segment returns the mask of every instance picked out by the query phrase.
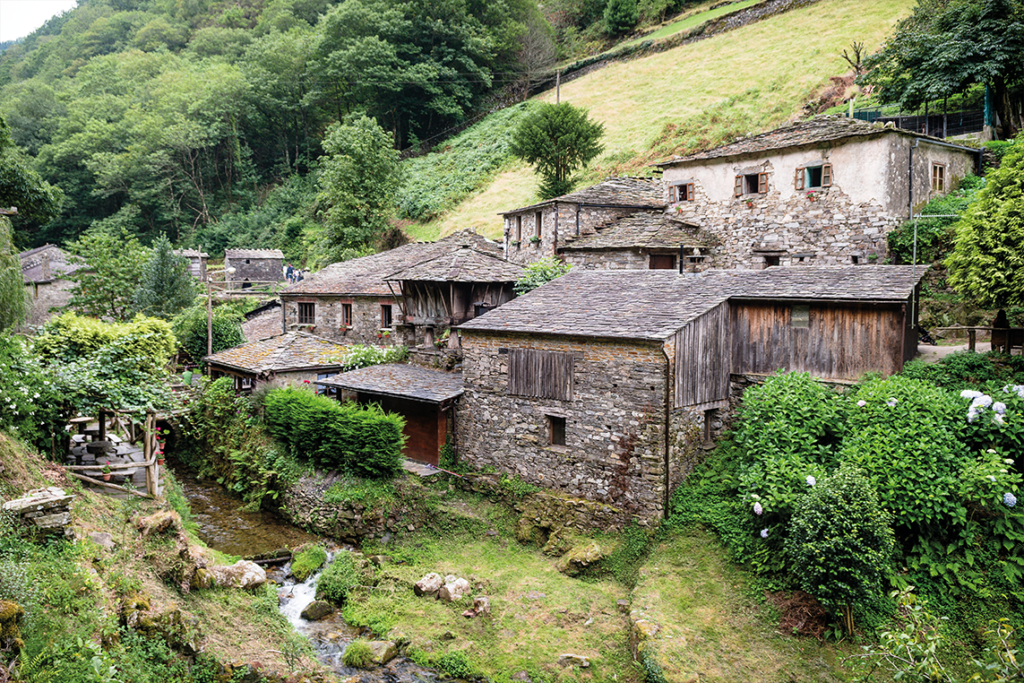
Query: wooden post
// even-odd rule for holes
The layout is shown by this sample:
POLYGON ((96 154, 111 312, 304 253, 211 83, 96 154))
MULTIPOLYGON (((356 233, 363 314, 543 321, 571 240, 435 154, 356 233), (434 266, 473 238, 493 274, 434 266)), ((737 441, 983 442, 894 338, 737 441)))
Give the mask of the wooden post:
POLYGON ((155 497, 152 473, 152 467, 149 463, 153 454, 152 439, 154 420, 154 416, 152 412, 147 410, 144 427, 144 442, 143 449, 145 466, 146 486, 147 494, 155 497))
POLYGON ((972 327, 968 330, 969 340, 969 349, 972 353, 976 351, 976 329, 972 327))
POLYGON ((97 440, 101 442, 106 441, 106 412, 103 408, 98 411, 98 416, 99 430, 97 440))
POLYGON ((560 71, 556 71, 556 105, 560 103, 560 71))

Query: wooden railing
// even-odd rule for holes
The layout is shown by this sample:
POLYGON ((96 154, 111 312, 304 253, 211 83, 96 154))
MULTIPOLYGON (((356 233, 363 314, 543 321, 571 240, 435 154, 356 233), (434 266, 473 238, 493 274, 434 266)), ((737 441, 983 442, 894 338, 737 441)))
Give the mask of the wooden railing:
POLYGON ((969 351, 976 351, 977 331, 986 331, 991 333, 991 343, 993 350, 999 348, 1006 352, 1011 352, 1014 347, 1024 349, 1024 328, 1004 328, 988 326, 952 326, 935 328, 932 332, 967 332, 969 351))

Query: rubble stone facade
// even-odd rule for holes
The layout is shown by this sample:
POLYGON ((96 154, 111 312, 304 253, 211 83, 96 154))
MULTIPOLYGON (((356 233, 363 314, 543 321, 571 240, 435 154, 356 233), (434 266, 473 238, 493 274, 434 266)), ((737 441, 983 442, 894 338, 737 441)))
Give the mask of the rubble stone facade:
POLYGON ((300 330, 343 344, 361 344, 386 345, 403 342, 395 332, 395 324, 399 322, 400 306, 397 300, 389 297, 367 296, 336 297, 323 295, 311 296, 282 297, 285 320, 285 331, 300 330), (305 323, 305 316, 300 320, 300 305, 313 306, 313 323, 305 323), (392 324, 389 328, 382 327, 384 306, 390 307, 392 324), (351 311, 350 324, 345 324, 345 306, 351 311))

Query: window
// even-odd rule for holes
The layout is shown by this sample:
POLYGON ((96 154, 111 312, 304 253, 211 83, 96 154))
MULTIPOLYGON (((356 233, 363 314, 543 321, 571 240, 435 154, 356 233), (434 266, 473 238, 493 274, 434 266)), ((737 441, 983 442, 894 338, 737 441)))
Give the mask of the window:
POLYGON ((522 216, 520 215, 515 217, 516 225, 515 236, 515 240, 517 243, 522 241, 522 216))
POLYGON ((670 186, 669 189, 669 203, 676 203, 686 201, 695 201, 694 187, 694 183, 689 182, 670 186))
POLYGON ((861 258, 857 255, 852 255, 851 257, 851 261, 852 265, 859 265, 860 259, 861 258))
POLYGON ((535 217, 535 238, 540 239, 542 235, 542 212, 536 212, 535 217))
POLYGON ((512 395, 539 398, 547 398, 570 401, 573 395, 573 381, 574 357, 572 353, 523 349, 508 349, 508 381, 507 394, 512 395))
POLYGON ((550 444, 556 446, 566 446, 566 417, 547 415, 549 426, 550 444))
POLYGON ((831 186, 833 176, 832 165, 823 163, 810 166, 800 167, 796 169, 795 176, 795 189, 799 190, 827 188, 831 186))
POLYGON ((718 409, 710 409, 704 411, 703 436, 704 443, 712 442, 714 431, 713 427, 718 417, 718 409))
POLYGON ((244 392, 251 392, 253 387, 253 379, 246 377, 241 377, 237 379, 237 390, 244 392))
POLYGON ((341 306, 341 328, 352 328, 352 303, 343 303, 341 306))
POLYGON ((315 303, 299 302, 298 305, 298 323, 301 325, 313 325, 315 321, 315 303))
POLYGON ((791 311, 791 327, 796 328, 809 328, 809 305, 793 305, 791 311))
MULTIPOLYGON (((332 397, 336 397, 338 394, 338 387, 327 387, 317 384, 316 387, 316 391, 317 395, 326 395, 332 397)), ((317 373, 317 380, 323 380, 336 375, 338 373, 317 373)))
POLYGON ((392 305, 388 304, 381 304, 381 328, 391 328, 393 323, 392 314, 392 305))
POLYGON ((655 270, 658 269, 674 270, 676 267, 676 255, 665 255, 651 254, 649 261, 649 269, 655 270))
POLYGON ((764 261, 764 268, 779 266, 780 264, 780 256, 776 255, 767 255, 763 257, 764 261))
POLYGON ((932 163, 931 187, 932 191, 940 193, 945 192, 945 164, 932 163))
POLYGON ((751 194, 763 194, 767 193, 768 189, 767 173, 753 173, 751 174, 736 175, 735 180, 734 194, 738 197, 751 194))

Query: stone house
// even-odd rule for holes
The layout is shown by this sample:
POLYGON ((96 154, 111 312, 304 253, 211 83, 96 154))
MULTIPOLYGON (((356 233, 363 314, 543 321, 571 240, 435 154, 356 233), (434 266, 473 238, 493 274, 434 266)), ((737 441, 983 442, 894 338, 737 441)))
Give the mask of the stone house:
POLYGON ((234 378, 236 391, 247 393, 262 385, 277 387, 310 383, 332 376, 341 371, 341 359, 347 351, 344 345, 303 332, 288 332, 221 351, 204 358, 208 365, 211 380, 227 375, 234 378))
POLYGON ((844 117, 827 116, 792 124, 709 150, 657 164, 662 170, 669 215, 714 234, 722 244, 714 252, 714 267, 756 269, 774 265, 856 265, 883 259, 887 250, 886 234, 933 198, 955 189, 963 176, 977 169, 979 151, 918 133, 844 117))
MULTIPOLYGON (((386 277, 387 282, 396 283, 401 294, 403 317, 396 325, 406 346, 415 346, 420 342, 429 348, 442 332, 476 317, 515 298, 514 285, 526 272, 520 265, 507 261, 496 254, 479 251, 465 243, 450 251, 386 277)), ((450 339, 456 347, 458 336, 454 335, 450 339)))
POLYGON ((86 266, 55 245, 47 244, 41 247, 25 251, 19 254, 24 285, 32 303, 32 309, 24 324, 28 327, 37 327, 43 324, 55 314, 65 308, 71 299, 71 289, 74 283, 64 277, 86 266))
POLYGON ((853 379, 868 371, 895 373, 911 354, 908 338, 916 313, 916 287, 925 269, 879 265, 872 268, 780 268, 761 271, 711 271, 691 276, 665 270, 576 270, 461 326, 464 391, 458 410, 457 439, 460 460, 477 468, 495 467, 539 486, 615 506, 623 516, 648 520, 664 516, 670 493, 699 460, 702 446, 720 425, 735 382, 786 368, 834 379, 853 379))
POLYGON ((479 252, 500 256, 500 246, 471 231, 460 231, 434 242, 413 243, 380 253, 332 264, 283 290, 280 294, 283 307, 282 331, 301 329, 344 344, 387 344, 393 342, 397 324, 404 321, 400 282, 387 282, 385 278, 395 273, 451 252, 463 245, 469 245, 479 252))
POLYGON ((235 283, 243 289, 251 287, 253 283, 276 283, 284 280, 283 265, 283 252, 277 249, 226 249, 224 261, 226 280, 231 283, 235 283), (227 268, 235 268, 233 273, 226 273, 227 268))
POLYGON ((435 466, 439 465, 441 451, 454 427, 456 402, 463 392, 461 373, 451 373, 410 364, 381 364, 339 374, 328 379, 318 380, 317 384, 332 392, 341 400, 354 400, 360 403, 377 403, 386 411, 400 414, 405 420, 404 434, 407 438, 403 451, 405 457, 435 466))
POLYGON ((562 245, 569 239, 594 233, 598 227, 606 225, 617 219, 645 210, 664 209, 666 205, 663 186, 659 178, 616 177, 575 192, 529 206, 518 208, 502 213, 504 224, 504 252, 507 259, 518 264, 528 264, 545 257, 557 255, 562 245))
POLYGON ((195 249, 180 249, 172 251, 173 255, 182 256, 189 259, 189 271, 192 276, 201 282, 205 282, 207 265, 209 254, 195 249))

